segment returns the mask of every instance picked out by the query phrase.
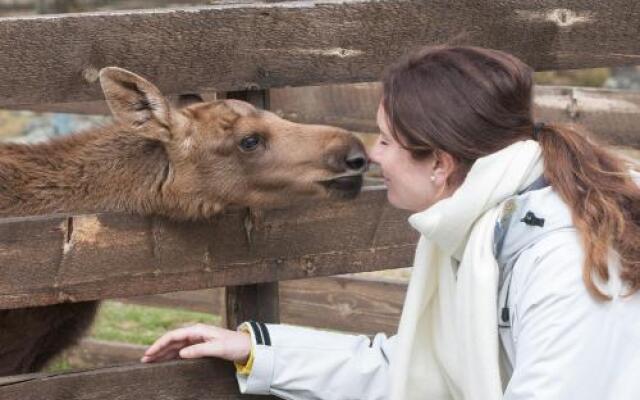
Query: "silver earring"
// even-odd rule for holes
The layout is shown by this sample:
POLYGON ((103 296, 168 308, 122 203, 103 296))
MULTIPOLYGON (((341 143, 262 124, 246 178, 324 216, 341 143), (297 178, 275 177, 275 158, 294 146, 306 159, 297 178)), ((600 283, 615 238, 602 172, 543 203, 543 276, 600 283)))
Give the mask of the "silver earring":
POLYGON ((436 178, 435 175, 432 175, 430 178, 431 181, 434 182, 436 178))

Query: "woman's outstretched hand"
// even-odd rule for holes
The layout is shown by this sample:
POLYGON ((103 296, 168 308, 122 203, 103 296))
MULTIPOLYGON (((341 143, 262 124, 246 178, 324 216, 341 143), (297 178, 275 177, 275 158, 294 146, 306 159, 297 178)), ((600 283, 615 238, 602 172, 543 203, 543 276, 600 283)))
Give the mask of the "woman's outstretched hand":
POLYGON ((169 360, 179 358, 188 359, 206 357, 214 357, 236 362, 242 364, 246 363, 251 351, 251 339, 249 333, 229 330, 202 324, 192 326, 169 331, 158 339, 146 350, 141 362, 149 363, 169 360))

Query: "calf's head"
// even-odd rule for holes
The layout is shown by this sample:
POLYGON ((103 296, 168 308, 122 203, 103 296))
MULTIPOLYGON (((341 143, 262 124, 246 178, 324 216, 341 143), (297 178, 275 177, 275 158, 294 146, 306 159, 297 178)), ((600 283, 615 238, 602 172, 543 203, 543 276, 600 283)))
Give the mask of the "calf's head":
POLYGON ((204 199, 217 206, 233 204, 242 206, 261 207, 284 205, 300 199, 331 197, 348 199, 356 196, 361 189, 364 173, 367 168, 367 158, 363 145, 355 136, 344 130, 327 126, 300 124, 285 120, 273 113, 255 108, 249 103, 237 100, 222 100, 192 104, 180 109, 173 107, 155 86, 140 76, 119 68, 109 67, 100 71, 100 81, 108 104, 114 117, 130 132, 156 142, 164 148, 169 162, 165 190, 175 196, 193 200, 204 199))

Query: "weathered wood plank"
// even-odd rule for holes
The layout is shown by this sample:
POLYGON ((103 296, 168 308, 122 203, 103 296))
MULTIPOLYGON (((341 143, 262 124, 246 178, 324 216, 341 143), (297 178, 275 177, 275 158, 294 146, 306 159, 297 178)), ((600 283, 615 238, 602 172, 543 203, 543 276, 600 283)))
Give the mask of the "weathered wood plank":
MULTIPOLYGON (((283 323, 371 335, 381 332, 391 335, 396 333, 408 283, 395 280, 377 277, 347 276, 337 277, 325 277, 282 282, 280 286, 280 315, 283 323)), ((111 366, 117 364, 137 362, 144 352, 146 346, 96 340, 85 338, 76 346, 65 352, 65 356, 75 367, 90 368, 111 366)), ((219 288, 130 298, 119 300, 127 303, 180 308, 195 311, 219 313, 223 308, 220 299, 223 289, 219 288), (211 299, 218 299, 212 308, 211 299)))
MULTIPOLYGON (((536 119, 547 122, 576 123, 583 125, 599 139, 607 144, 640 148, 640 92, 634 91, 556 86, 535 86, 534 91, 534 114, 536 119)), ((295 121, 309 123, 321 123, 339 126, 347 129, 365 132, 378 132, 375 116, 381 94, 381 85, 377 83, 370 84, 342 85, 302 88, 292 88, 273 90, 272 97, 273 109, 284 117, 295 121)))
POLYGON ((243 5, 222 5, 172 10, 127 11, 0 19, 0 105, 59 103, 100 99, 102 95, 96 82, 98 69, 110 65, 118 65, 148 77, 167 93, 242 90, 272 87, 378 80, 383 68, 409 49, 426 44, 451 41, 497 48, 512 52, 540 70, 635 64, 640 58, 640 3, 634 0, 586 1, 545 0, 533 2, 526 0, 464 0, 453 3, 447 0, 370 1, 366 0, 322 0, 243 5))
MULTIPOLYGON (((285 323, 344 331, 372 334, 383 332, 390 334, 395 333, 401 312, 407 286, 405 282, 379 278, 368 278, 349 276, 338 276, 286 281, 281 282, 279 290, 280 306, 280 320, 285 323)), ((206 289, 208 290, 189 291, 148 296, 133 297, 117 300, 126 303, 160 307, 179 308, 195 311, 219 314, 223 313, 222 289, 206 289)))
POLYGON ((640 93, 632 91, 583 88, 573 87, 537 87, 536 91, 535 100, 536 107, 535 112, 538 119, 547 122, 576 123, 585 126, 598 139, 604 143, 611 145, 640 148, 640 93))
POLYGON ((397 328, 403 305, 407 287, 407 283, 384 279, 341 277, 331 278, 318 278, 286 282, 281 283, 281 298, 280 305, 283 322, 292 324, 343 331, 362 333, 372 335, 381 332, 391 335, 397 333, 397 328))
POLYGON ((235 378, 235 369, 232 363, 214 359, 187 361, 175 361, 159 364, 144 365, 140 364, 127 365, 80 372, 57 374, 34 374, 0 378, 0 397, 4 400, 89 400, 102 399, 135 400, 152 398, 158 400, 193 399, 204 400, 261 399, 265 396, 240 396, 235 378))
POLYGON ((206 222, 180 223, 158 218, 145 218, 121 214, 103 214, 83 216, 6 219, 0 222, 0 308, 15 308, 78 301, 267 282, 410 266, 418 235, 405 221, 409 213, 392 208, 387 202, 385 190, 369 189, 352 202, 325 201, 299 204, 293 207, 265 212, 259 228, 254 229, 251 246, 247 242, 243 211, 229 211, 218 218, 206 222))
MULTIPOLYGON (((408 283, 392 279, 351 276, 337 276, 288 281, 280 283, 280 318, 283 323, 371 335, 381 332, 391 335, 396 334, 408 283)), ((124 343, 109 342, 86 338, 76 346, 67 351, 65 356, 73 365, 92 368, 134 362, 140 359, 146 347, 124 343)), ((218 288, 129 298, 117 300, 125 303, 178 308, 194 311, 219 313, 224 310, 221 298, 224 289, 218 288), (212 305, 211 299, 216 299, 212 305)))
POLYGON ((268 282, 255 284, 236 286, 230 286, 225 288, 225 308, 222 313, 225 317, 225 326, 230 329, 235 329, 243 322, 253 320, 271 323, 279 323, 280 321, 278 282, 268 282))
MULTIPOLYGON (((51 112, 62 113, 96 115, 110 115, 111 111, 104 100, 94 100, 92 101, 74 102, 47 104, 33 104, 24 106, 18 105, 8 105, 3 107, 3 109, 12 110, 25 110, 34 112, 45 113, 51 112)), ((211 101, 217 99, 215 91, 214 92, 198 93, 205 101, 211 101)), ((176 107, 180 101, 179 95, 167 95, 168 100, 176 107)))
POLYGON ((223 288, 215 288, 211 289, 205 289, 199 290, 157 294, 158 295, 137 296, 115 299, 119 302, 129 304, 134 304, 154 307, 175 308, 179 308, 192 311, 221 315, 224 309, 225 297, 223 288))
MULTIPOLYGON (((254 320, 273 323, 279 323, 279 282, 274 281, 240 286, 230 286, 225 288, 225 309, 221 313, 224 317, 225 326, 231 329, 235 329, 240 324, 245 321, 254 320)), ((269 91, 265 90, 226 92, 226 98, 237 99, 246 101, 261 109, 269 109, 269 91)), ((259 213, 255 215, 254 210, 248 210, 245 219, 248 240, 252 241, 253 229, 260 229, 256 224, 260 218, 259 213)))
MULTIPOLYGON (((371 334, 378 332, 395 333, 402 308, 407 287, 406 283, 385 279, 378 279, 347 276, 333 276, 280 282, 280 319, 283 323, 300 325, 344 331, 371 334)), ((224 314, 223 289, 207 289, 147 296, 132 297, 117 300, 126 303, 158 307, 179 308, 192 311, 206 312, 220 315, 224 314)))
MULTIPOLYGON (((107 10, 145 9, 154 8, 169 8, 179 6, 193 6, 198 1, 190 0, 12 0, 4 0, 0 2, 0 13, 8 13, 12 15, 46 14, 55 13, 81 12, 107 10)), ((208 0, 206 4, 242 4, 262 2, 268 2, 271 0, 208 0)))
MULTIPOLYGON (((574 122, 583 125, 605 143, 614 145, 640 148, 640 92, 608 89, 553 86, 537 86, 534 91, 535 108, 534 112, 537 118, 543 121, 574 122)), ((355 131, 366 132, 378 132, 375 118, 376 110, 381 94, 380 85, 376 83, 277 89, 271 91, 272 110, 286 118, 298 122, 328 124, 355 131)), ((110 113, 103 101, 83 103, 39 105, 30 108, 37 111, 50 111, 73 112, 92 114, 105 114, 110 113)))

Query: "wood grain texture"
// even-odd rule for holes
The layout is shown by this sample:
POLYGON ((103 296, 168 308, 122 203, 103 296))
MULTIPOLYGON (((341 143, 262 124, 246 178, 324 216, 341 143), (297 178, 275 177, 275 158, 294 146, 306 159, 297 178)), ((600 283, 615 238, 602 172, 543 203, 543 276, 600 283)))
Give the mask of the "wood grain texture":
MULTIPOLYGON (((235 329, 243 322, 253 320, 272 323, 280 322, 279 311, 279 281, 273 281, 239 286, 229 286, 225 288, 225 307, 220 314, 224 316, 224 325, 230 329, 235 329)), ((226 98, 246 101, 261 109, 270 109, 270 98, 268 90, 257 90, 255 91, 241 91, 224 93, 226 98)), ((245 227, 247 234, 247 240, 251 242, 254 229, 259 229, 261 213, 248 209, 245 218, 245 227)))
POLYGON ((158 218, 145 218, 123 214, 104 214, 69 217, 55 216, 0 220, 0 308, 16 308, 65 302, 124 297, 212 287, 231 286, 410 266, 418 235, 406 222, 409 213, 391 208, 387 201, 385 190, 370 189, 351 202, 325 201, 300 204, 294 207, 265 212, 260 227, 254 230, 251 245, 247 242, 243 211, 231 210, 210 221, 180 223, 158 218))
POLYGON ((149 78, 167 94, 238 90, 330 83, 372 81, 379 79, 383 68, 408 50, 424 45, 450 42, 479 45, 506 50, 519 56, 539 70, 636 64, 640 58, 640 23, 640 3, 634 0, 545 0, 533 2, 526 0, 464 0, 453 2, 446 0, 369 1, 365 0, 324 0, 211 6, 183 9, 111 12, 0 19, 0 105, 59 103, 100 99, 102 95, 96 80, 99 68, 116 64, 149 78))
POLYGON ((0 378, 0 398, 4 400, 93 400, 97 399, 124 400, 132 400, 151 399, 160 400, 191 399, 196 400, 273 399, 273 397, 257 396, 240 396, 235 378, 235 369, 232 363, 214 359, 204 359, 191 361, 176 361, 151 365, 134 364, 79 372, 56 374, 34 374, 0 378))
MULTIPOLYGON (((407 287, 407 283, 389 279, 351 276, 333 276, 280 282, 279 289, 280 321, 284 323, 343 331, 373 334, 381 331, 391 335, 396 331, 407 287)), ((125 303, 159 307, 178 308, 194 311, 211 313, 220 315, 224 313, 222 289, 207 289, 146 296, 133 297, 117 300, 125 303)))
MULTIPOLYGON (((284 323, 351 332, 374 334, 378 332, 393 334, 397 328, 407 287, 407 283, 383 278, 369 278, 346 276, 333 276, 280 282, 280 321, 284 323)), ((220 315, 224 314, 224 306, 223 288, 169 293, 147 296, 132 297, 118 300, 125 303, 159 307, 178 308, 193 311, 205 312, 220 315)))
POLYGON ((133 296, 125 298, 114 299, 121 303, 134 304, 153 307, 176 308, 192 311, 219 315, 223 314, 225 301, 224 288, 215 288, 211 289, 207 289, 166 293, 154 295, 138 296, 133 296))
POLYGON ((546 122, 571 123, 579 124, 585 127, 600 141, 608 145, 623 146, 640 149, 640 93, 632 91, 584 88, 572 87, 537 87, 535 93, 535 113, 538 120, 546 122))
MULTIPOLYGON (((633 91, 561 86, 535 86, 534 91, 534 114, 536 120, 563 123, 576 123, 585 127, 597 138, 607 144, 640 148, 640 92, 633 91)), ((277 89, 272 91, 273 110, 284 117, 295 121, 307 123, 320 123, 338 126, 351 130, 366 132, 378 132, 375 117, 382 91, 380 83, 323 86, 317 87, 277 89)))
MULTIPOLYGON (((537 119, 547 122, 577 123, 584 126, 603 142, 612 145, 640 148, 640 93, 635 91, 615 90, 561 86, 537 86, 534 90, 534 113, 537 119)), ((273 111, 286 118, 297 122, 327 124, 341 127, 352 131, 369 132, 378 132, 375 117, 382 89, 378 83, 363 83, 353 85, 339 85, 278 89, 271 90, 271 103, 273 111)), ((87 103, 45 104, 28 108, 37 111, 75 112, 83 114, 108 114, 109 110, 103 101, 96 101, 87 103)))
POLYGON ((279 282, 268 282, 255 284, 236 286, 229 286, 225 288, 225 308, 221 314, 225 316, 225 326, 229 329, 235 330, 241 323, 252 320, 268 323, 280 323, 279 298, 279 282))
MULTIPOLYGON (((279 306, 280 318, 283 323, 370 335, 382 332, 390 336, 396 334, 408 283, 392 279, 351 276, 334 276, 281 282, 280 287, 279 306)), ((95 368, 139 361, 147 346, 136 345, 85 338, 76 346, 66 352, 65 357, 76 366, 95 368)), ((221 299, 224 288, 198 290, 123 299, 117 300, 131 304, 177 308, 193 311, 220 313, 225 311, 221 299), (211 299, 216 299, 212 304, 211 299)), ((263 321, 259 316, 255 320, 263 321)), ((240 288, 246 288, 252 285, 247 285, 240 288)))
POLYGON ((283 282, 281 286, 281 296, 280 305, 282 321, 286 323, 335 330, 361 333, 371 335, 381 332, 391 335, 396 334, 406 292, 407 283, 384 279, 337 277, 329 277, 283 282))

